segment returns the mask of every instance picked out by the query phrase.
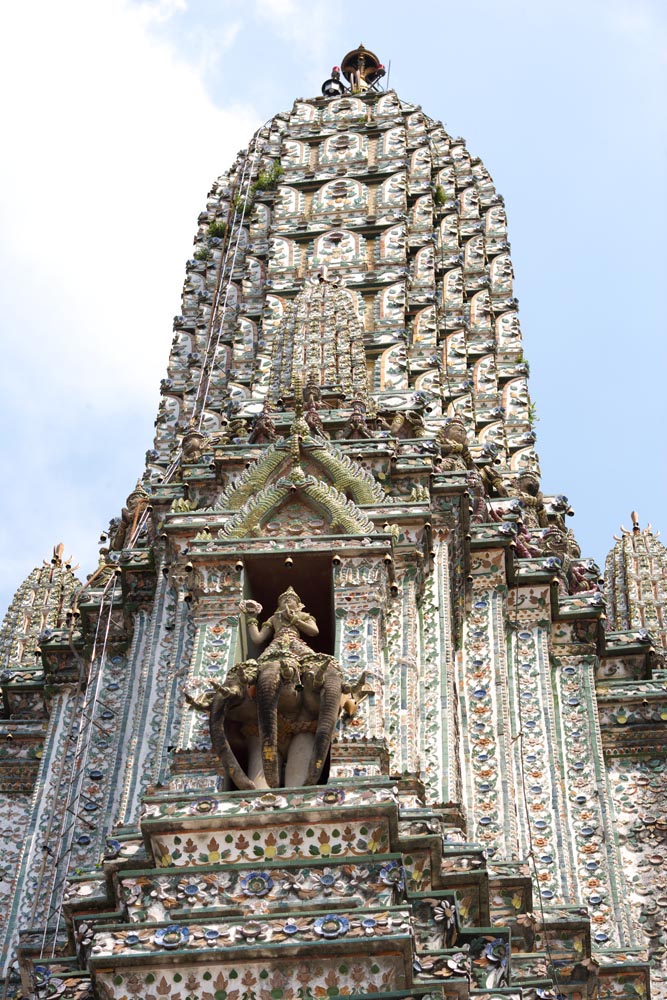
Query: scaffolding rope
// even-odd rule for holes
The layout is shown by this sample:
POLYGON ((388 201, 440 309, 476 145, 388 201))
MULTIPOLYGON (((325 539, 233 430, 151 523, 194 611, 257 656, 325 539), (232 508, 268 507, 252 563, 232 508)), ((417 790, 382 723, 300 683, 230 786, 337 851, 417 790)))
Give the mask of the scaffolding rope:
POLYGON ((210 317, 204 359, 201 369, 193 405, 192 419, 196 419, 196 428, 200 431, 214 364, 225 320, 233 275, 240 245, 244 219, 250 192, 250 182, 260 142, 255 141, 251 160, 244 158, 241 176, 232 189, 232 201, 234 212, 227 229, 225 251, 221 258, 216 281, 216 290, 210 317), (219 304, 224 284, 224 297, 221 308, 219 304), (220 315, 216 334, 215 327, 219 309, 220 315), (230 247, 234 243, 231 260, 229 265, 230 247), (242 196, 242 203, 238 200, 242 196))
POLYGON ((263 137, 262 133, 269 123, 271 119, 256 132, 252 142, 252 153, 250 159, 245 158, 239 186, 243 192, 241 205, 236 199, 234 206, 235 210, 231 228, 235 227, 236 238, 232 254, 231 264, 227 266, 232 239, 228 240, 225 258, 220 267, 214 304, 211 313, 211 328, 194 403, 193 419, 196 418, 196 429, 201 430, 208 393, 222 335, 234 270, 240 246, 245 214, 251 192, 251 180, 255 173, 258 157, 264 153, 269 143, 270 132, 263 137), (215 317, 219 307, 223 284, 225 285, 224 296, 215 333, 215 317))

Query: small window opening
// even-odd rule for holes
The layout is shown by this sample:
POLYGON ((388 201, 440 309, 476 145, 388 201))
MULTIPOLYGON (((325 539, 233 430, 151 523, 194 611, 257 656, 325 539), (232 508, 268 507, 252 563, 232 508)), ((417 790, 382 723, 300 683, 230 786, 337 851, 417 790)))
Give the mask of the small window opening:
MULTIPOLYGON (((244 556, 245 581, 243 598, 255 600, 262 604, 263 612, 258 616, 260 624, 268 619, 276 610, 278 597, 291 586, 297 592, 307 612, 315 617, 320 635, 305 640, 315 651, 333 654, 335 645, 335 629, 331 557, 329 553, 301 553, 285 551, 281 554, 244 556), (289 557, 292 565, 285 565, 289 557)), ((249 642, 248 657, 256 657, 263 651, 249 642)))

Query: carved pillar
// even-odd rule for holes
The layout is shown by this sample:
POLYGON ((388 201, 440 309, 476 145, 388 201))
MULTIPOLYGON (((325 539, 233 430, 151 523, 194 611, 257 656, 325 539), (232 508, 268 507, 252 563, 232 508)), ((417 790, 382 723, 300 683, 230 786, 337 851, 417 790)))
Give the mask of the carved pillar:
POLYGON ((207 713, 196 709, 185 700, 183 692, 197 696, 209 689, 211 680, 222 680, 236 661, 242 658, 238 604, 243 595, 244 577, 235 560, 229 557, 197 565, 196 569, 181 577, 181 585, 194 635, 191 654, 182 665, 181 712, 177 741, 177 748, 170 783, 173 788, 197 788, 215 790, 220 784, 221 771, 219 763, 210 750, 210 739, 207 713))
MULTIPOLYGON (((334 605, 336 625, 335 654, 341 664, 346 682, 354 684, 365 674, 372 693, 361 702, 354 717, 341 719, 341 739, 348 742, 363 740, 381 741, 385 731, 385 690, 389 681, 385 645, 384 623, 387 597, 386 575, 381 553, 365 557, 348 557, 341 553, 342 563, 334 568, 334 605)), ((365 761, 364 774, 380 774, 379 764, 365 761)), ((338 767, 334 758, 332 774, 342 776, 346 773, 342 767, 338 767)))
POLYGON ((502 549, 476 551, 471 563, 472 589, 470 604, 463 631, 463 647, 457 658, 457 670, 461 727, 461 754, 467 765, 464 771, 464 804, 469 838, 484 845, 488 853, 500 859, 517 859, 521 853, 517 837, 517 792, 512 765, 512 741, 516 735, 512 723, 509 707, 505 588, 498 585, 505 580, 505 558, 502 549))

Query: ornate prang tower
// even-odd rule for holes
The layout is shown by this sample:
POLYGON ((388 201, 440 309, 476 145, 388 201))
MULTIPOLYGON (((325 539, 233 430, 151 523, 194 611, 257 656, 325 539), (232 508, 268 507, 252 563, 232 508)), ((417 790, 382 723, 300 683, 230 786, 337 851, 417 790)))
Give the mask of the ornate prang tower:
MULTIPOLYGON (((646 941, 660 937, 660 879, 650 925, 637 880, 630 893, 623 869, 632 840, 618 836, 614 801, 625 810, 623 780, 640 780, 667 717, 646 716, 631 747, 615 736, 627 699, 667 700, 647 622, 628 613, 608 632, 597 566, 581 555, 567 524, 568 499, 542 495, 503 203, 481 161, 421 110, 382 88, 383 66, 362 46, 348 54, 316 96, 275 117, 215 183, 199 220, 146 472, 108 533, 97 572, 81 587, 58 553, 52 566, 29 577, 9 611, 3 634, 2 807, 3 889, 9 902, 0 915, 5 995, 128 1000, 272 1000, 340 996, 374 998, 633 998, 649 993, 646 941), (624 777, 610 781, 605 752, 624 777)), ((625 547, 613 579, 631 572, 625 547)))

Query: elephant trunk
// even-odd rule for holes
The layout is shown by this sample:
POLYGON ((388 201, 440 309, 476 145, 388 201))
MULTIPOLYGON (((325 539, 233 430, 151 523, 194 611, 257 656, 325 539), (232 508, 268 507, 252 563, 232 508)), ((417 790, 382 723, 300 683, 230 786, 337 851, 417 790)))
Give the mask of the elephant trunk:
POLYGON ((342 678, 338 671, 329 670, 325 676, 320 696, 320 706, 316 733, 306 781, 307 786, 318 783, 331 743, 334 731, 340 711, 342 688, 342 678))
POLYGON ((278 787, 280 782, 278 748, 278 732, 277 715, 279 697, 282 682, 280 664, 276 662, 264 665, 258 674, 257 687, 258 724, 260 740, 262 764, 266 781, 269 787, 273 788, 278 787))
POLYGON ((229 778, 239 790, 253 790, 256 786, 241 767, 234 752, 231 747, 227 738, 225 728, 228 700, 224 695, 218 693, 213 697, 210 707, 209 722, 212 745, 215 752, 221 761, 224 769, 229 778))

